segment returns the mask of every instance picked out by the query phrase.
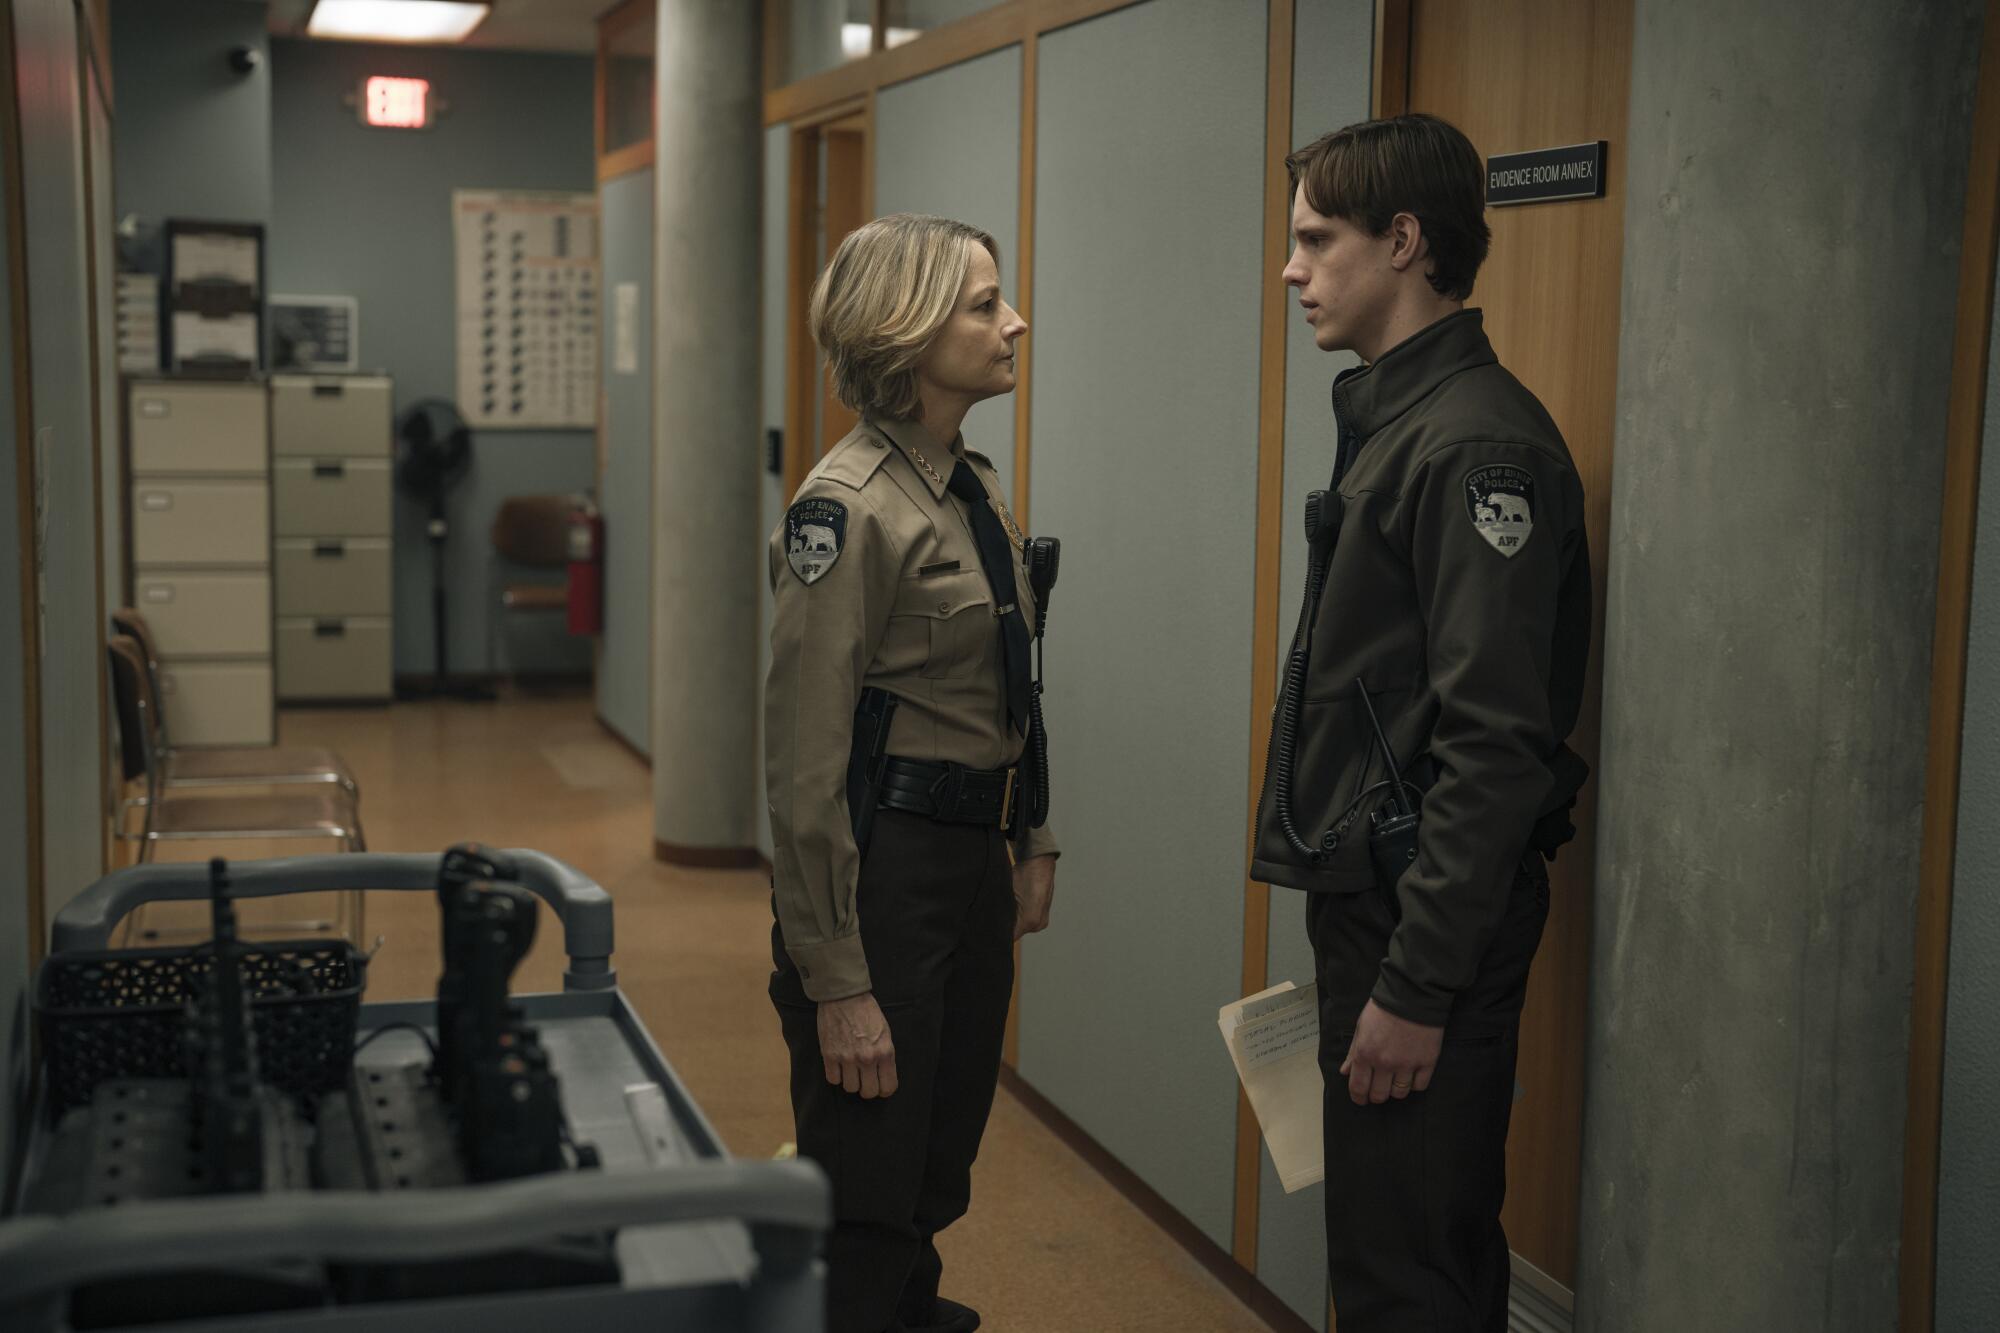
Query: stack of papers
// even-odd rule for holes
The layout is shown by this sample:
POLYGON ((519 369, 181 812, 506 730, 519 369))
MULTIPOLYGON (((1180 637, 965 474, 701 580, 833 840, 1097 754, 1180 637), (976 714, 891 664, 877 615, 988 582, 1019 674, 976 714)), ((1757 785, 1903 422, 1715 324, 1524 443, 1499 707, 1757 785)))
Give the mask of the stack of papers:
POLYGON ((1322 1126, 1323 1081, 1318 1062, 1317 983, 1299 989, 1288 982, 1222 1007, 1217 1020, 1233 1063, 1246 1092, 1286 1194, 1322 1181, 1324 1174, 1322 1126))
POLYGON ((116 284, 116 340, 120 370, 139 373, 156 373, 161 369, 158 279, 149 274, 119 273, 116 284))

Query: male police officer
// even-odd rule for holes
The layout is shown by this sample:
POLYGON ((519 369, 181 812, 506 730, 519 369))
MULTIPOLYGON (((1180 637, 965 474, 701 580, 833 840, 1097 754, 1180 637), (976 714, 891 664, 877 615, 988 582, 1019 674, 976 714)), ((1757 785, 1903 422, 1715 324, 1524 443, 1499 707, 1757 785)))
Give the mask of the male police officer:
POLYGON ((1498 363, 1468 298, 1488 245, 1481 158, 1462 133, 1434 117, 1406 116, 1348 126, 1288 157, 1296 248, 1284 270, 1322 351, 1353 351, 1364 363, 1339 375, 1331 392, 1339 437, 1330 492, 1312 497, 1308 591, 1279 703, 1254 855, 1255 878, 1304 890, 1320 993, 1329 1269, 1341 1333, 1500 1333, 1506 1326, 1509 1251, 1499 1220, 1521 1001, 1549 906, 1545 856, 1563 839, 1584 766, 1562 745, 1577 717, 1589 636, 1590 586, 1581 485, 1558 429, 1536 398, 1498 363))

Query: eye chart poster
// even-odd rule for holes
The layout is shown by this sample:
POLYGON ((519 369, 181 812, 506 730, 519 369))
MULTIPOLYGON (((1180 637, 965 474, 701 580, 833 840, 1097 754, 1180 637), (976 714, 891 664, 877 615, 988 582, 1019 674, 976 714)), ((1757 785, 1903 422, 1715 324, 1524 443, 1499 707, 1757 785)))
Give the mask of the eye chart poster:
POLYGON ((453 195, 457 290, 457 404, 470 427, 486 429, 589 429, 596 424, 601 314, 597 200, 592 193, 457 190, 453 195))

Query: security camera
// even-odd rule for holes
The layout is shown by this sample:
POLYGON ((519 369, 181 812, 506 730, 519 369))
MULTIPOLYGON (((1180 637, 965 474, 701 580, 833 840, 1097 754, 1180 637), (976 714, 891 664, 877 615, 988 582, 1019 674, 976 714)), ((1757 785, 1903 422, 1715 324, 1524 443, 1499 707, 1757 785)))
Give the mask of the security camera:
POLYGON ((237 73, 247 75, 255 71, 261 63, 262 53, 253 46, 242 45, 233 48, 229 54, 229 65, 237 73))

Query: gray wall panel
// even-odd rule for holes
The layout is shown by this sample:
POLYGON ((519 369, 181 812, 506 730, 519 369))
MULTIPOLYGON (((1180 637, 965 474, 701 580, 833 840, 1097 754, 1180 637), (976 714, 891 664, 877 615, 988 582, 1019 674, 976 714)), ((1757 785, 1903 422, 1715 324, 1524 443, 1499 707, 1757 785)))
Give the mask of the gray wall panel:
POLYGON ((604 294, 607 341, 603 367, 605 460, 600 501, 607 532, 604 595, 605 617, 596 685, 599 717, 644 754, 650 752, 652 620, 652 419, 653 173, 649 168, 606 183, 600 190, 603 263, 601 290, 604 294), (636 286, 639 311, 635 370, 618 372, 614 345, 617 290, 622 283, 636 286))
MULTIPOLYGON (((453 188, 590 191, 595 188, 592 118, 593 63, 588 57, 436 48, 397 49, 338 42, 279 40, 272 43, 274 202, 268 264, 273 290, 358 297, 360 360, 395 376, 397 411, 424 397, 456 398, 455 263, 450 201, 453 188), (385 71, 427 78, 452 111, 422 133, 369 130, 342 101, 364 77, 385 71)), ((501 499, 516 493, 584 491, 595 483, 595 444, 592 431, 487 431, 475 432, 473 467, 451 496, 450 622, 447 634, 451 670, 584 671, 590 667, 590 642, 567 635, 560 615, 544 612, 509 616, 489 663, 489 529, 501 499)), ((428 673, 433 659, 429 563, 422 503, 399 493, 396 505, 396 670, 428 673)))
MULTIPOLYGON (((1306 564, 1302 517, 1305 494, 1326 487, 1332 469, 1335 433, 1328 389, 1335 374, 1357 362, 1351 353, 1321 353, 1291 291, 1287 288, 1285 444, 1277 661, 1280 672, 1300 612, 1306 564)), ((1295 148, 1369 115, 1374 0, 1308 0, 1296 7, 1291 140, 1295 148)), ((1258 1276, 1313 1327, 1325 1327, 1328 1304, 1325 1256, 1324 1186, 1314 1186, 1289 1196, 1282 1193, 1266 1153, 1260 1197, 1258 1276)), ((1313 979, 1313 957, 1305 935, 1303 895, 1282 887, 1271 889, 1268 976, 1272 985, 1287 979, 1303 986, 1313 979)), ((1279 274, 1266 273, 1265 282, 1279 283, 1279 274)))
POLYGON ((1065 847, 1053 930, 1026 942, 1022 994, 1022 1074, 1220 1244, 1230 1238, 1236 1087, 1215 1027, 1216 1008, 1239 994, 1255 508, 1265 7, 1252 1, 1155 0, 1052 33, 1039 47, 1033 526, 1065 540, 1062 584, 1052 601, 1049 662, 1056 829, 1065 847))
MULTIPOLYGON (((788 276, 788 198, 791 126, 782 124, 767 128, 764 139, 764 189, 762 219, 761 403, 766 432, 786 429, 787 280, 788 276)), ((764 549, 760 546, 755 555, 760 602, 757 669, 759 688, 756 755, 757 848, 767 859, 773 854, 768 801, 764 799, 762 687, 769 670, 771 600, 764 549)), ((775 529, 790 497, 784 494, 783 471, 771 472, 767 453, 760 481, 759 533, 766 538, 775 529)))
POLYGON ((1990 345, 1983 455, 1986 466, 1980 501, 1969 640, 1959 807, 1959 830, 1953 902, 1939 1194, 1936 1327, 1940 1330, 1974 1329, 2000 1308, 2000 1256, 1992 1241, 2000 1232, 2000 1139, 1994 1135, 1995 1107, 2000 1104, 2000 1049, 1992 1036, 2000 1027, 2000 847, 2000 327, 1990 345))
MULTIPOLYGON (((1017 304, 1021 71, 1021 48, 1013 46, 880 91, 876 104, 875 207, 878 217, 900 212, 930 213, 955 218, 991 233, 1000 247, 1003 291, 1017 304)), ((1012 495, 1015 398, 1010 395, 977 405, 967 416, 962 429, 967 446, 990 456, 1008 494, 1012 495)))
POLYGON ((249 74, 239 74, 228 64, 228 52, 240 45, 267 52, 265 9, 237 0, 111 0, 110 41, 118 113, 115 164, 118 212, 137 213, 150 225, 175 217, 268 223, 272 215, 272 67, 268 58, 249 74))
POLYGON ((124 600, 123 487, 120 440, 120 381, 117 352, 115 227, 112 123, 93 77, 91 93, 86 100, 92 188, 91 249, 98 286, 97 300, 98 340, 95 350, 99 368, 98 387, 100 526, 103 548, 102 572, 106 607, 116 607, 124 600))
POLYGON ((78 78, 77 15, 69 0, 26 0, 14 6, 21 119, 35 453, 42 604, 41 679, 45 893, 51 913, 103 873, 103 758, 107 744, 101 732, 99 585, 96 521, 99 505, 93 457, 91 360, 87 297, 88 233, 83 181, 83 108, 78 78))
MULTIPOLYGON (((0 1190, 5 1188, 14 1153, 16 1126, 12 1119, 28 1070, 28 925, 30 902, 26 808, 28 789, 25 685, 27 661, 22 612, 23 538, 17 519, 21 499, 18 470, 17 400, 14 374, 0 375, 0 494, 0 638, 0 1190)), ((0 317, 0 365, 13 366, 14 319, 0 317)), ((0 310, 12 310, 12 264, 0 261, 0 310)), ((0 206, 0 255, 9 254, 12 209, 0 206)), ((0 72, 0 98, 14 96, 12 71, 0 72)))

